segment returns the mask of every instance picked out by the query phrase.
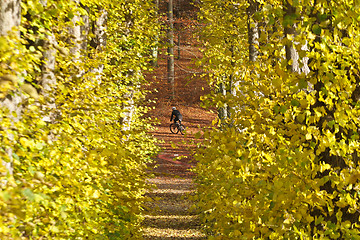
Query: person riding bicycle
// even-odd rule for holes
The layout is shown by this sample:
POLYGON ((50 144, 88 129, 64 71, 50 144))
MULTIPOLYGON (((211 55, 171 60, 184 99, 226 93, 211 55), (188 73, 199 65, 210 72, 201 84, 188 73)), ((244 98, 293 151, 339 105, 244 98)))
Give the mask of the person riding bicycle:
POLYGON ((174 117, 174 124, 175 122, 175 125, 178 120, 180 124, 182 120, 182 116, 179 110, 176 109, 176 107, 172 107, 172 112, 170 121, 172 121, 174 117))

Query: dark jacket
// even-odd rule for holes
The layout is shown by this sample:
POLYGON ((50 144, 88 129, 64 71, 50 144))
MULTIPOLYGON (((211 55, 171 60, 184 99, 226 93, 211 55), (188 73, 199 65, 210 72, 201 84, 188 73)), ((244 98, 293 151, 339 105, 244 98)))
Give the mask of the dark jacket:
POLYGON ((174 121, 178 121, 178 120, 182 121, 182 116, 179 110, 173 110, 172 112, 170 121, 172 121, 174 117, 174 121))

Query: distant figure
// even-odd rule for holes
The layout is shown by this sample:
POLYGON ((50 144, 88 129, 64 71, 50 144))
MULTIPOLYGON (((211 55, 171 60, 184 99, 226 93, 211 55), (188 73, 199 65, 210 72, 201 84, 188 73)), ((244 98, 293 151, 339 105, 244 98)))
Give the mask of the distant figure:
POLYGON ((182 116, 179 110, 176 110, 176 107, 172 107, 172 112, 170 121, 172 121, 174 117, 174 122, 175 124, 178 120, 180 124, 182 120, 182 116))

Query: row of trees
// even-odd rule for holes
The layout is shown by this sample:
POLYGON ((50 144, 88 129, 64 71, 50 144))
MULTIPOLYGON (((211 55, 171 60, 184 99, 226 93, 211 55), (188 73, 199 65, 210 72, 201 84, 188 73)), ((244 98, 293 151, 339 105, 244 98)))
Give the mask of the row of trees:
POLYGON ((159 28, 156 22, 156 13, 153 0, 115 0, 110 1, 74 0, 1 0, 0 6, 0 155, 2 160, 0 182, 0 239, 136 239, 139 235, 139 223, 141 219, 141 206, 144 200, 146 164, 157 150, 152 139, 145 134, 149 124, 140 117, 147 110, 138 104, 143 98, 144 92, 140 91, 140 85, 146 83, 141 72, 148 70, 151 59, 151 49, 155 49, 153 37, 158 35, 159 28))
MULTIPOLYGON (((186 41, 192 33, 191 34, 192 28, 195 28, 194 21, 196 17, 196 5, 190 0, 172 0, 162 1, 156 0, 156 3, 159 8, 159 16, 166 15, 163 22, 163 30, 166 31, 166 38, 161 39, 160 41, 164 42, 164 46, 167 46, 167 79, 169 87, 170 93, 170 98, 173 99, 175 98, 175 85, 176 79, 180 76, 176 75, 175 77, 175 59, 180 60, 182 52, 186 47, 187 43, 186 41)), ((157 55, 157 51, 154 51, 156 57, 157 55)), ((188 49, 184 50, 188 52, 188 49)))
POLYGON ((356 1, 300 0, 273 0, 269 1, 251 0, 222 1, 218 0, 201 0, 199 17, 203 23, 201 35, 204 46, 204 57, 202 63, 208 71, 209 78, 216 91, 205 99, 208 104, 219 108, 220 128, 204 134, 205 141, 196 156, 199 163, 195 171, 198 175, 198 206, 210 235, 218 239, 359 239, 359 190, 360 168, 358 163, 360 107, 358 100, 360 95, 359 54, 360 9, 356 1))

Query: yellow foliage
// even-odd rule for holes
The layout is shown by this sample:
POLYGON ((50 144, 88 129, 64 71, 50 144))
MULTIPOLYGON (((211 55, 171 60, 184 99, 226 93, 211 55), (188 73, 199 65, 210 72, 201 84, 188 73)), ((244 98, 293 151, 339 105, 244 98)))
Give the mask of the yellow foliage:
MULTIPOLYGON (((41 1, 21 1, 23 20, 20 28, 21 34, 11 34, 7 37, 0 37, 0 98, 10 96, 12 91, 22 91, 31 96, 20 103, 24 108, 16 122, 8 109, 0 107, 0 155, 3 162, 11 162, 13 174, 8 173, 5 164, 1 165, 0 187, 0 239, 135 239, 140 238, 139 225, 141 220, 142 205, 145 200, 144 193, 148 187, 145 181, 146 164, 157 150, 153 139, 145 134, 150 127, 146 119, 142 120, 143 107, 138 107, 139 102, 143 97, 143 93, 136 92, 144 80, 141 72, 149 68, 147 54, 153 43, 152 38, 158 32, 158 27, 155 23, 152 1, 123 0, 109 1, 82 1, 81 5, 69 0, 50 0, 45 3, 41 1), (74 23, 69 20, 77 14, 88 15, 92 22, 101 15, 102 11, 107 11, 107 33, 108 43, 102 50, 94 49, 89 44, 82 54, 71 52, 75 47, 68 32, 74 23), (124 106, 128 101, 129 92, 134 94, 134 112, 130 129, 125 131, 120 117, 126 113, 124 106), (40 85, 43 73, 55 73, 56 83, 43 95, 40 85), (54 70, 44 68, 44 51, 55 48, 56 66, 54 70), (32 43, 47 42, 50 35, 57 40, 49 46, 36 46, 32 43), (104 67, 101 74, 94 71, 100 66, 104 67), (131 17, 133 24, 123 22, 131 17), (133 69, 138 69, 137 74, 130 74, 133 69), (117 64, 112 63, 112 59, 117 59, 117 64), (127 39, 119 38, 127 34, 127 39), (123 28, 130 25, 131 29, 123 28)), ((87 36, 89 42, 94 35, 87 36)))
POLYGON ((199 163, 195 170, 197 177, 197 206, 208 234, 217 239, 360 239, 360 229, 358 223, 360 170, 358 166, 360 113, 358 100, 359 82, 359 36, 360 28, 358 21, 360 10, 353 1, 236 1, 224 6, 220 0, 202 1, 200 16, 205 26, 200 35, 204 45, 204 67, 209 73, 210 83, 227 86, 226 93, 219 91, 205 98, 210 108, 226 106, 230 114, 223 125, 204 134, 205 140, 196 157, 199 163), (254 63, 249 60, 248 27, 256 27, 261 36, 253 43, 258 55, 254 63), (247 7, 254 2, 260 4, 253 16, 247 15, 251 9, 247 7), (295 35, 287 35, 284 26, 294 26, 295 35), (293 73, 289 66, 296 62, 303 68, 293 73), (290 58, 289 43, 299 54, 290 58), (289 5, 294 6, 294 13, 288 14, 289 5), (235 85, 239 89, 228 89, 235 85), (220 66, 218 62, 228 62, 220 66))

